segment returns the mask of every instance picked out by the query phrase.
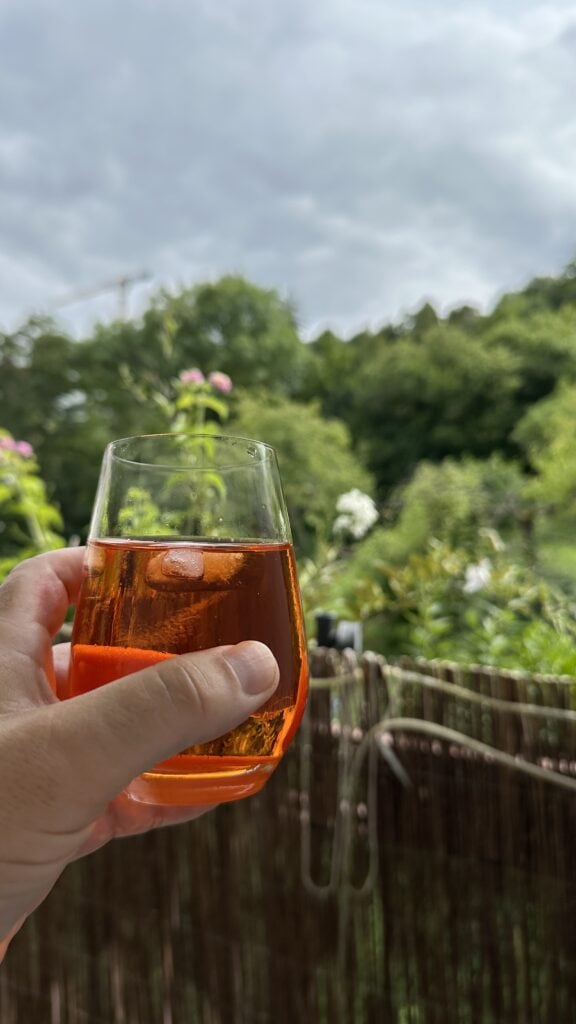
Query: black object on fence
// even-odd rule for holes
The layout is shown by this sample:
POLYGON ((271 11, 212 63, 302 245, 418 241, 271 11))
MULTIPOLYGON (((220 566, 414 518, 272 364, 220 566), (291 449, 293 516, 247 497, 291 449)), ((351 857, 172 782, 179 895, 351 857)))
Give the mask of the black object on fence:
POLYGON ((333 648, 339 651, 352 650, 359 656, 363 650, 363 629, 361 621, 339 620, 335 613, 322 611, 316 614, 316 641, 319 648, 333 648))

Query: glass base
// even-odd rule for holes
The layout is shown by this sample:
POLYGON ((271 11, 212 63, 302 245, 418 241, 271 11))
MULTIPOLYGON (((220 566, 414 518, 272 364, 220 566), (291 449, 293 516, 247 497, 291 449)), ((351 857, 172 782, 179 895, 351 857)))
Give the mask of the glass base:
POLYGON ((268 781, 276 765, 266 763, 235 769, 207 771, 192 775, 184 772, 155 770, 142 774, 127 787, 128 796, 136 802, 155 805, 193 806, 211 805, 243 799, 257 793, 268 781))

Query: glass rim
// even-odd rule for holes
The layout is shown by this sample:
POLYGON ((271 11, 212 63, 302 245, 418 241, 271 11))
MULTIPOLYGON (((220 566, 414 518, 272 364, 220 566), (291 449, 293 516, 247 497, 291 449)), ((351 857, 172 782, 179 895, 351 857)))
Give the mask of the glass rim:
MULTIPOLYGON (((116 446, 130 442, 175 439, 194 439, 228 443, 230 447, 240 443, 246 445, 253 445, 259 450, 262 457, 253 465, 262 464, 270 459, 277 461, 277 453, 275 448, 266 442, 257 439, 234 435, 203 433, 196 433, 183 431, 155 433, 130 435, 112 440, 106 445, 105 454, 110 456, 116 462, 131 466, 154 469, 167 469, 185 471, 201 471, 207 467, 200 466, 192 466, 172 465, 167 462, 149 462, 139 459, 130 459, 116 453, 116 446)), ((217 466, 218 470, 235 469, 241 468, 236 464, 230 462, 230 465, 223 464, 217 466)))

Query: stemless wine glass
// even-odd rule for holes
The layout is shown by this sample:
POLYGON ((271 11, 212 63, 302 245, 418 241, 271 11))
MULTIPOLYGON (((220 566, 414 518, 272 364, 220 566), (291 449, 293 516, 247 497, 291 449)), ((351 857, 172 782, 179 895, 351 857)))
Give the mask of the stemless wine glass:
POLYGON ((210 742, 188 748, 134 780, 128 791, 134 800, 156 804, 218 803, 252 795, 264 785, 294 736, 304 711, 309 681, 299 591, 289 525, 274 450, 264 443, 230 436, 167 434, 116 439, 105 451, 90 530, 81 591, 74 622, 69 690, 71 698, 160 660, 179 654, 252 639, 268 644, 280 667, 280 684, 270 700, 236 729, 210 742))

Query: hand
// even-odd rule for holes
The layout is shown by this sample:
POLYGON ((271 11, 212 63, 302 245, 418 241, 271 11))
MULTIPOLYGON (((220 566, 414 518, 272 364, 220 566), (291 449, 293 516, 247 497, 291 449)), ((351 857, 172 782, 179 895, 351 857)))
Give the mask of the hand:
POLYGON ((75 602, 80 583, 83 551, 77 548, 57 551, 22 562, 0 588, 0 777, 3 791, 0 803, 0 941, 0 960, 12 935, 49 892, 66 865, 115 837, 133 835, 164 824, 193 819, 208 808, 155 807, 131 801, 122 791, 138 774, 186 747, 212 739, 235 727, 270 697, 278 683, 278 667, 268 647, 254 641, 170 659, 68 701, 60 701, 56 695, 68 672, 69 644, 52 646, 52 638, 60 627, 70 604, 75 602))

